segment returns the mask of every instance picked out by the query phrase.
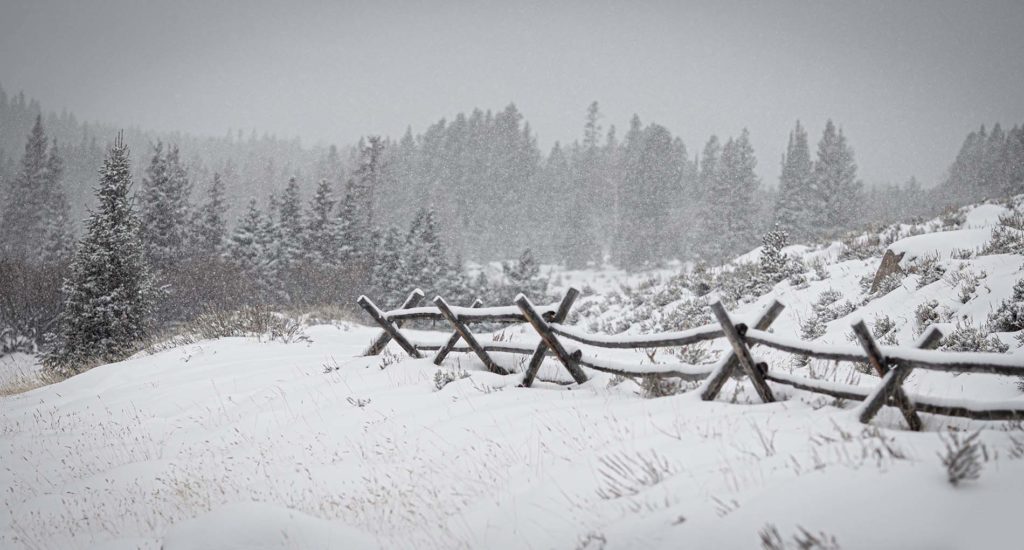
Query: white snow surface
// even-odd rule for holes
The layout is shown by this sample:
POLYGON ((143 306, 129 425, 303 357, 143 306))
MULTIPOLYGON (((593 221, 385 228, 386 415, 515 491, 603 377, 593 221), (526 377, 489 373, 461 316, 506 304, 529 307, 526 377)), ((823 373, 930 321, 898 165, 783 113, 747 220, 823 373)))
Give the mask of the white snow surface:
MULTIPOLYGON (((311 341, 288 344, 239 337, 200 342, 99 367, 59 383, 0 399, 0 548, 284 549, 289 548, 760 548, 760 532, 773 525, 792 548, 800 528, 834 537, 841 548, 1020 548, 1019 503, 1024 490, 1024 439, 1019 424, 974 421, 923 414, 925 432, 907 432, 899 411, 885 407, 869 427, 857 422, 855 405, 773 384, 779 403, 761 404, 746 380, 729 380, 716 402, 702 402, 696 392, 645 400, 637 383, 588 370, 590 381, 576 386, 554 358, 546 359, 534 388, 520 388, 521 373, 500 376, 487 372, 472 353, 452 353, 439 368, 428 359, 392 361, 403 352, 392 343, 385 357, 358 357, 379 329, 317 326, 305 330, 311 341), (940 432, 978 429, 985 448, 980 478, 952 486, 937 454, 946 452, 940 432), (434 375, 449 372, 455 380, 437 390, 434 375)), ((1011 255, 940 259, 948 275, 919 289, 914 274, 890 294, 865 302, 858 280, 873 273, 879 260, 837 262, 836 245, 793 252, 827 260, 825 280, 810 277, 806 289, 780 282, 772 293, 729 310, 736 319, 752 318, 774 298, 788 306, 770 329, 781 337, 795 336, 819 294, 830 287, 858 305, 854 312, 830 322, 817 342, 847 345, 851 320, 891 316, 900 344, 915 342, 914 308, 934 299, 950 314, 940 326, 948 333, 956 322, 980 326, 1022 275, 1023 257, 1011 255), (961 303, 963 282, 947 276, 957 269, 979 274, 978 288, 961 303)), ((933 400, 972 400, 981 407, 1020 402, 1015 377, 917 371, 906 382, 907 391, 933 400)), ((752 352, 782 376, 816 377, 834 386, 873 388, 880 379, 823 361, 796 369, 786 354, 758 346, 752 352)), ((964 249, 975 231, 989 231, 1003 207, 985 205, 969 211, 965 225, 938 239, 964 249)), ((580 347, 587 357, 662 369, 678 362, 670 355, 580 347)), ((596 332, 588 324, 622 315, 628 305, 601 306, 600 295, 581 300, 579 331, 596 332)), ((615 276, 593 270, 568 273, 560 282, 612 291, 615 276)), ((518 325, 478 339, 531 347, 538 339, 529 327, 518 325)), ((892 245, 920 254, 934 253, 935 241, 910 237, 892 245)), ((996 335, 1012 348, 1005 361, 1024 360, 1014 334, 996 335)), ((521 372, 524 355, 494 354, 500 364, 521 372)), ((415 340, 445 342, 450 332, 410 331, 415 340)), ((636 323, 624 332, 644 334, 636 323)), ((726 349, 719 339, 710 351, 726 349)))

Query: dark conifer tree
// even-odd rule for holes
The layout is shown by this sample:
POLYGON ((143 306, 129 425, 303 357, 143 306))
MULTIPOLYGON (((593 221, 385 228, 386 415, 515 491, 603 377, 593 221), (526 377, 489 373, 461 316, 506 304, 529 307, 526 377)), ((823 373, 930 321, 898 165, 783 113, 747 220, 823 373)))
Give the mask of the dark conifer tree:
POLYGON ((155 294, 152 278, 139 235, 139 219, 133 207, 130 192, 132 186, 128 148, 120 135, 110 150, 100 173, 100 184, 97 190, 99 204, 86 223, 85 235, 78 245, 68 276, 63 285, 64 309, 59 318, 55 346, 45 359, 45 366, 61 376, 74 374, 94 363, 119 360, 130 354, 149 329, 155 294))

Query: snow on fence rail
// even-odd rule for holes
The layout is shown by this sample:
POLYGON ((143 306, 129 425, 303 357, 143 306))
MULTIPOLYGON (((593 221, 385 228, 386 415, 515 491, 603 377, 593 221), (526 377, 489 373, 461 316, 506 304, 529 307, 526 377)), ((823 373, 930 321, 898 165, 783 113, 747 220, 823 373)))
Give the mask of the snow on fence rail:
POLYGON ((719 301, 710 305, 717 322, 686 330, 649 335, 597 335, 563 323, 580 292, 571 287, 559 303, 536 306, 523 294, 518 295, 513 306, 483 307, 479 299, 468 307, 451 306, 438 295, 431 306, 417 306, 424 296, 419 288, 413 291, 398 310, 382 311, 365 295, 356 302, 384 329, 365 351, 366 356, 379 354, 392 339, 411 357, 422 358, 422 351, 435 351, 433 362, 439 365, 450 352, 475 353, 490 371, 504 375, 510 372, 493 361, 492 352, 530 355, 521 385, 530 388, 546 355, 556 357, 577 384, 588 380, 584 369, 627 376, 672 377, 703 382, 699 390, 702 400, 714 400, 729 377, 739 373, 750 380, 763 403, 776 401, 769 382, 834 397, 862 402, 856 412, 861 422, 869 423, 884 405, 898 407, 911 430, 921 430, 922 424, 918 412, 986 420, 1024 420, 1024 401, 983 402, 906 394, 902 384, 914 369, 1024 376, 1024 365, 1018 357, 992 353, 933 351, 943 336, 936 327, 930 327, 913 347, 879 346, 861 319, 851 325, 860 345, 827 344, 811 342, 766 332, 785 307, 776 300, 747 323, 735 322, 719 301), (756 344, 793 354, 829 360, 867 363, 882 379, 874 389, 769 371, 767 363, 755 361, 750 349, 756 344), (725 337, 731 348, 713 364, 637 364, 585 354, 579 345, 609 349, 650 349, 690 345, 725 337), (470 323, 529 324, 541 339, 538 344, 478 340, 469 328, 470 323), (403 322, 411 320, 447 321, 454 330, 445 343, 417 341, 400 332, 403 322))

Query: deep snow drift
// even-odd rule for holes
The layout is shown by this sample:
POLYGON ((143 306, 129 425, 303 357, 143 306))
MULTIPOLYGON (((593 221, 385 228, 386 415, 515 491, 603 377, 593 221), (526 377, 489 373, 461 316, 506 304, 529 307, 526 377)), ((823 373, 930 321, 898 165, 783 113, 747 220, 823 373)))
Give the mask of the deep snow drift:
MULTIPOLYGON (((1024 434, 1019 423, 978 422, 924 415, 926 432, 906 432, 898 411, 886 408, 870 427, 857 423, 851 404, 774 385, 781 402, 761 405, 746 381, 729 381, 718 402, 702 403, 694 392, 645 400, 636 382, 594 373, 587 384, 566 387, 551 381, 567 379, 555 361, 547 362, 534 389, 517 388, 521 374, 504 377, 485 372, 476 357, 453 353, 442 367, 393 355, 356 357, 378 330, 341 323, 307 328, 310 341, 286 344, 238 337, 200 342, 100 367, 60 383, 0 399, 0 548, 101 548, 757 548, 765 536, 793 547, 810 536, 842 548, 1019 548, 1018 503, 1024 491, 1024 434), (981 477, 951 486, 939 457, 948 427, 982 431, 981 477), (438 372, 453 380, 439 389, 438 372)), ((936 254, 946 274, 918 289, 919 275, 908 275, 892 292, 866 300, 859 280, 874 273, 879 258, 839 261, 836 247, 789 249, 805 258, 822 257, 818 275, 808 274, 805 286, 780 282, 768 296, 736 302, 732 313, 749 317, 775 296, 788 307, 773 327, 778 334, 799 335, 821 294, 831 289, 855 308, 824 323, 817 341, 847 344, 851 319, 890 316, 896 341, 909 345, 917 334, 917 307, 935 299, 939 325, 949 331, 958 323, 981 325, 1023 275, 1024 256, 1010 254, 967 257, 960 249, 984 246, 1005 207, 985 205, 970 210, 956 230, 899 237, 890 247, 912 258, 936 254)), ((667 330, 672 309, 694 296, 684 293, 634 320, 636 305, 601 294, 582 300, 575 322, 590 331, 616 325, 628 331, 667 330)), ((906 387, 921 394, 989 400, 1022 400, 1016 380, 1005 377, 914 372, 906 387)), ((872 386, 879 380, 845 365, 795 366, 790 357, 754 348, 775 369, 872 386)), ((612 286, 597 273, 565 273, 563 283, 612 286)), ((996 335, 1024 365, 1024 351, 1012 333, 996 335)), ((534 342, 533 332, 516 327, 500 332, 500 338, 534 342)), ((643 353, 625 350, 622 360, 650 361, 643 353)), ((500 363, 515 368, 524 359, 499 354, 500 363)), ((442 332, 418 335, 442 340, 449 330, 442 332)))

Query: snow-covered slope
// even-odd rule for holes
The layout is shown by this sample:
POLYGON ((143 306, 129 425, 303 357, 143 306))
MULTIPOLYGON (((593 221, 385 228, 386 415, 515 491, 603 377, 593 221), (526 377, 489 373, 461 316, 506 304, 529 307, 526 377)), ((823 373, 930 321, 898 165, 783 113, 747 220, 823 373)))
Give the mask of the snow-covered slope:
MULTIPOLYGON (((473 356, 453 354, 440 369, 427 360, 357 356, 377 331, 367 327, 341 325, 308 327, 309 342, 283 343, 234 338, 200 342, 96 368, 70 380, 0 399, 0 548, 587 548, 758 548, 765 537, 795 548, 810 536, 843 548, 1019 548, 1018 501, 1024 490, 1024 435, 1018 424, 973 422, 925 415, 926 432, 905 432, 899 412, 886 409, 870 427, 857 423, 851 405, 778 386, 781 402, 760 405, 745 381, 729 381, 719 402, 703 403, 693 392, 646 400, 635 382, 597 374, 580 387, 541 382, 528 389, 517 387, 521 374, 502 377, 486 372, 473 356), (949 426, 966 431, 984 427, 981 478, 952 487, 940 459, 949 426)), ((934 256, 945 273, 918 289, 919 280, 937 273, 910 274, 888 294, 868 297, 859 281, 875 271, 879 259, 842 259, 841 246, 790 248, 805 259, 822 258, 803 278, 778 283, 768 295, 733 300, 732 312, 749 316, 777 297, 788 307, 773 327, 780 334, 799 334, 811 315, 832 315, 848 300, 854 309, 821 324, 818 341, 846 342, 851 319, 862 316, 873 328, 882 316, 890 317, 894 339, 909 344, 918 330, 915 309, 930 301, 947 331, 958 322, 981 326, 1021 276, 1024 257, 1012 253, 968 257, 959 250, 985 245, 1003 207, 987 204, 967 212, 963 224, 942 233, 914 235, 925 225, 900 228, 890 247, 908 253, 903 261, 934 256), (839 298, 814 310, 821 294, 830 289, 839 298)), ((620 325, 632 332, 675 328, 673 313, 696 297, 664 276, 614 299, 605 294, 583 300, 577 322, 587 328, 620 325), (639 307, 647 317, 626 318, 639 307)), ((995 400, 1022 399, 1014 380, 992 376, 915 373, 907 384, 915 392, 995 400)), ((788 356, 765 353, 773 367, 868 385, 878 381, 844 366, 795 366, 788 356)), ((1007 332, 996 336, 1024 363, 1019 341, 1007 332)), ((502 339, 535 340, 530 331, 514 328, 499 333, 502 339)), ((565 377, 552 361, 542 371, 542 379, 565 377)), ((649 362, 644 354, 624 350, 622 356, 649 362)), ((513 368, 521 358, 500 356, 500 362, 513 368)))

